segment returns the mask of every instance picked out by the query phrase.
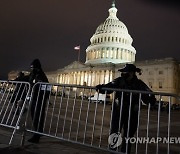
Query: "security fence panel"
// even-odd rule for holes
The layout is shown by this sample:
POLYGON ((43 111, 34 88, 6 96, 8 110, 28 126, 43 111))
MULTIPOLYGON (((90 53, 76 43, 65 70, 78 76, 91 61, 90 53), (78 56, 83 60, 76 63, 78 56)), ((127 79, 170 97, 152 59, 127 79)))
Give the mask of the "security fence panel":
POLYGON ((29 83, 24 82, 12 81, 4 81, 0 80, 0 124, 1 128, 0 129, 8 130, 12 130, 12 134, 10 138, 9 144, 11 144, 14 134, 20 127, 19 125, 20 123, 21 118, 24 112, 26 112, 26 103, 28 102, 29 98, 30 91, 30 87, 29 83))
POLYGON ((132 90, 115 89, 105 88, 100 91, 94 87, 70 85, 51 84, 45 83, 36 83, 32 89, 30 106, 27 116, 27 120, 26 131, 54 138, 88 146, 115 153, 150 154, 150 153, 163 154, 177 154, 180 150, 179 146, 180 138, 179 130, 180 126, 180 122, 178 117, 179 113, 179 110, 172 107, 179 101, 179 97, 175 95, 162 93, 138 91, 132 90))

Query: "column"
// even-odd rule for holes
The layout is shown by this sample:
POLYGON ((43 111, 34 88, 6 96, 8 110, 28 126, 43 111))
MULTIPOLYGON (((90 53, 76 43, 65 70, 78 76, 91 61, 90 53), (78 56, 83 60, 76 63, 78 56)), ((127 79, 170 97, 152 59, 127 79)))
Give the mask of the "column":
POLYGON ((92 54, 92 59, 95 59, 95 53, 93 49, 92 54))
POLYGON ((95 74, 94 79, 94 85, 97 85, 97 71, 93 72, 95 73, 94 76, 95 74))
POLYGON ((62 84, 64 84, 64 74, 62 74, 62 84))
POLYGON ((87 72, 85 72, 84 75, 84 81, 86 84, 87 86, 87 72))
POLYGON ((108 56, 108 50, 106 48, 105 53, 105 58, 109 57, 108 56))
POLYGON ((90 74, 92 74, 91 82, 91 86, 95 86, 95 72, 94 71, 90 74))
POLYGON ((66 78, 64 73, 63 76, 63 83, 66 84, 66 78))
POLYGON ((104 85, 105 81, 105 70, 102 70, 102 80, 103 78, 102 82, 104 85))
POLYGON ((73 72, 73 83, 71 84, 75 84, 76 83, 75 72, 73 72))
POLYGON ((84 72, 82 70, 81 77, 81 85, 84 85, 84 72))
POLYGON ((94 53, 95 51, 95 59, 97 59, 97 51, 95 49, 94 53))
POLYGON ((106 70, 105 75, 105 83, 106 85, 109 81, 109 70, 106 70))
POLYGON ((61 74, 59 74, 59 79, 58 83, 61 83, 61 74))

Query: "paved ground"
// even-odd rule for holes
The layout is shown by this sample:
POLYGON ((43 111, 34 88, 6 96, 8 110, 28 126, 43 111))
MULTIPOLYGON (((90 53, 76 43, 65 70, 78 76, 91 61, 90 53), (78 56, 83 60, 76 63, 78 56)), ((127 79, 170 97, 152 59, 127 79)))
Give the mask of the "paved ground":
POLYGON ((41 138, 39 143, 38 144, 34 144, 27 142, 28 141, 26 140, 30 138, 32 134, 27 134, 27 138, 26 137, 25 145, 22 147, 19 145, 21 136, 17 134, 16 136, 15 134, 15 139, 10 147, 8 144, 11 134, 10 132, 3 129, 0 129, 0 154, 59 154, 57 153, 64 154, 98 154, 100 153, 109 154, 109 152, 104 151, 88 147, 72 143, 55 139, 47 137, 43 137, 41 138))
POLYGON ((53 141, 47 141, 49 142, 44 142, 37 144, 30 144, 26 145, 22 148, 13 146, 1 145, 0 143, 0 153, 3 154, 55 154, 59 153, 64 154, 85 154, 83 153, 90 154, 107 153, 109 152, 107 152, 97 151, 97 150, 72 144, 68 143, 53 141))
MULTIPOLYGON (((57 153, 66 154, 85 154, 83 153, 90 154, 96 154, 100 153, 109 154, 109 152, 102 151, 95 149, 79 145, 63 141, 60 141, 56 139, 46 138, 48 137, 43 137, 40 142, 41 143, 35 144, 34 144, 27 142, 26 141, 24 147, 21 147, 17 145, 9 146, 8 144, 3 144, 1 140, 0 147, 0 153, 3 154, 59 154, 57 153)), ((5 141, 5 136, 3 137, 4 141, 3 142, 5 141)), ((7 139, 9 138, 6 138, 6 143, 7 143, 7 139)), ((2 140, 2 137, 1 138, 2 140)))

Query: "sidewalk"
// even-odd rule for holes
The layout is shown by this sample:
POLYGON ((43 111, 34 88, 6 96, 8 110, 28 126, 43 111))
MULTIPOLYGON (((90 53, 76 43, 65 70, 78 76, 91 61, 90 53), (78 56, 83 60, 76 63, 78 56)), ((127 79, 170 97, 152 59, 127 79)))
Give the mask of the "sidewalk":
POLYGON ((101 153, 108 154, 109 152, 100 151, 98 150, 86 147, 82 147, 82 146, 76 144, 68 143, 60 141, 51 141, 45 140, 47 141, 42 141, 41 143, 37 144, 26 144, 23 148, 18 146, 9 146, 4 144, 0 144, 0 153, 3 154, 59 154, 57 153, 64 154, 97 154, 101 153))
MULTIPOLYGON (((30 143, 26 141, 24 147, 20 147, 19 144, 20 143, 19 140, 20 136, 16 136, 16 139, 14 140, 12 145, 8 145, 10 135, 7 131, 1 130, 0 131, 0 154, 60 154, 97 154, 101 153, 105 154, 109 154, 109 152, 107 152, 99 150, 81 145, 71 143, 64 141, 59 140, 48 137, 42 137, 39 143, 37 144, 30 143)), ((29 134, 26 139, 30 138, 29 134)))

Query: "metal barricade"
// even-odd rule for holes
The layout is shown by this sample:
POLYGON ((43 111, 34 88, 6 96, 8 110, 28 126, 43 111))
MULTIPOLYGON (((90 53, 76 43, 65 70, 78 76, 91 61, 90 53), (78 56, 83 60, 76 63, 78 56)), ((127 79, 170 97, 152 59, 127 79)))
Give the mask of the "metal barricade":
POLYGON ((42 83, 38 83, 33 86, 31 97, 30 112, 27 114, 26 131, 54 138, 84 145, 116 153, 127 152, 131 145, 131 153, 139 154, 144 153, 146 154, 151 153, 162 154, 160 153, 174 154, 179 151, 180 135, 175 126, 180 126, 180 122, 178 117, 179 111, 171 110, 171 106, 175 101, 179 101, 179 97, 171 94, 151 92, 117 89, 110 89, 108 88, 104 89, 104 94, 111 97, 109 102, 109 97, 105 97, 105 100, 99 99, 99 94, 96 100, 92 100, 92 95, 94 95, 96 91, 94 87, 54 84, 42 83), (156 104, 152 106, 150 102, 146 104, 142 105, 144 103, 142 97, 153 95, 157 98, 156 104), (116 98, 117 93, 122 96, 120 100, 116 98), (125 107, 125 100, 128 101, 128 107, 125 107), (113 132, 114 128, 116 128, 117 132, 113 132), (124 144, 124 150, 122 150, 122 144, 124 144), (136 104, 134 104, 134 100, 136 97, 136 104), (118 117, 114 121, 113 117, 118 117), (166 100, 166 106, 164 105, 166 100), (118 112, 114 111, 118 109, 118 112))
POLYGON ((23 114, 26 110, 26 104, 28 100, 28 97, 30 93, 30 87, 29 83, 25 82, 11 81, 4 81, 0 80, 0 126, 3 128, 1 129, 5 128, 4 130, 12 130, 11 136, 9 142, 10 145, 12 142, 12 140, 16 131, 16 130, 20 129, 20 124, 21 118, 23 114))

